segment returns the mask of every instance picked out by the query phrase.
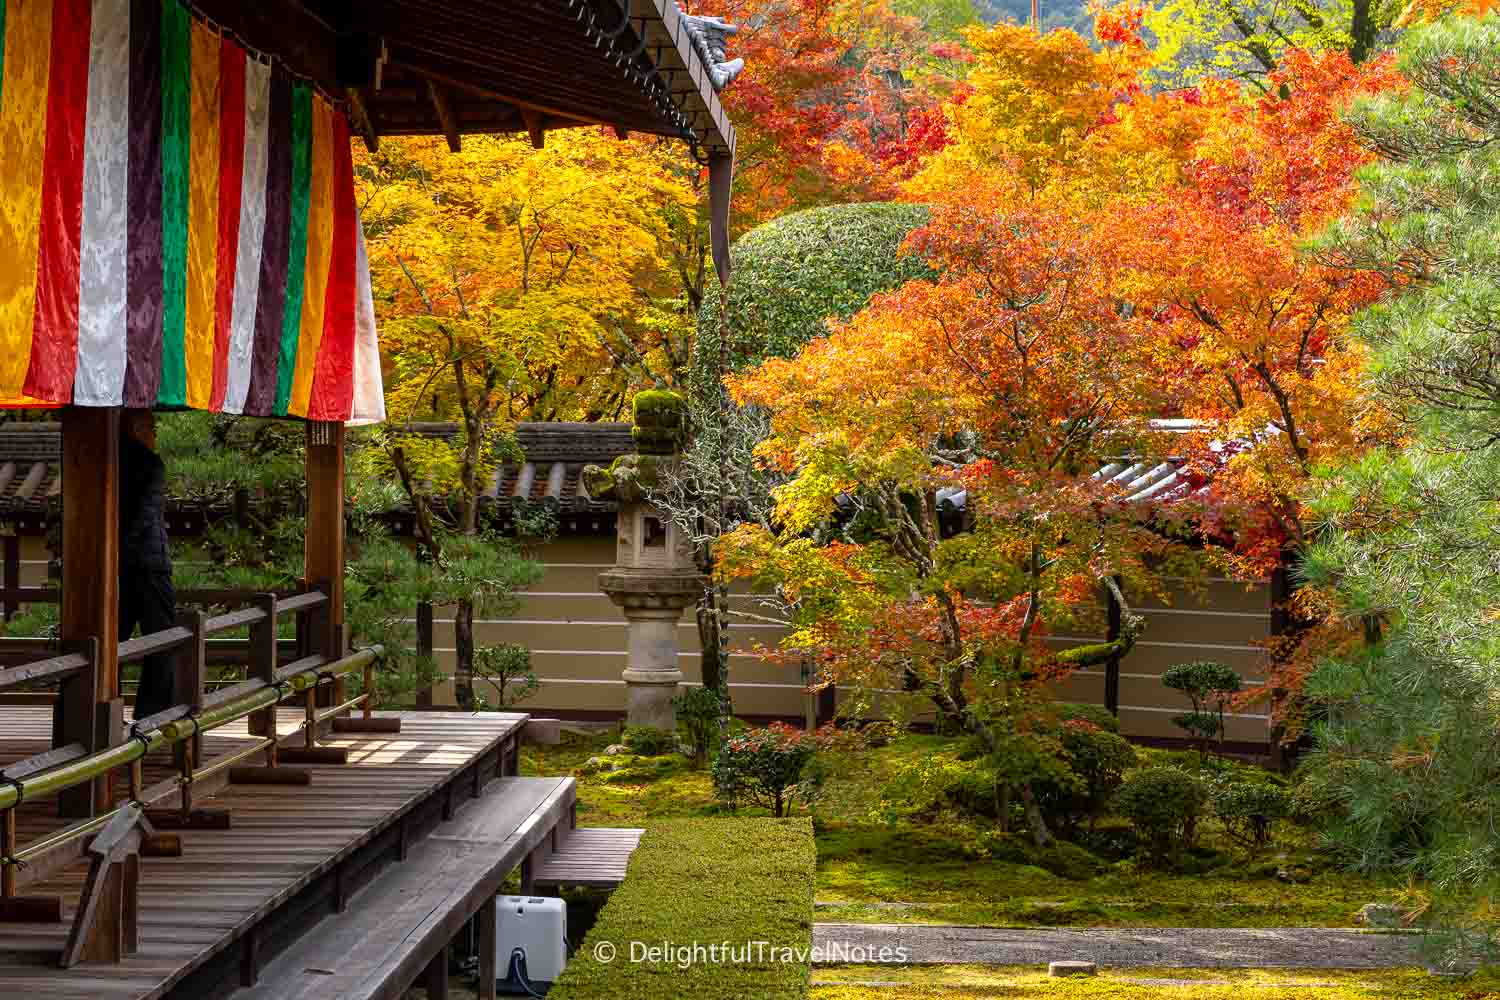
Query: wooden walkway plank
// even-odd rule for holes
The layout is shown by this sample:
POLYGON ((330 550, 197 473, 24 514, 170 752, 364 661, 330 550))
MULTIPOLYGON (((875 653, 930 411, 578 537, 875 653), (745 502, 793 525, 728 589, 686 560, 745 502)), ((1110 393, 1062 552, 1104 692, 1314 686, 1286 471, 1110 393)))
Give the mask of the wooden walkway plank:
POLYGON ((575 886, 613 888, 624 882, 630 859, 640 842, 644 829, 578 828, 573 830, 555 851, 545 856, 533 870, 531 880, 534 887, 552 887, 575 886))

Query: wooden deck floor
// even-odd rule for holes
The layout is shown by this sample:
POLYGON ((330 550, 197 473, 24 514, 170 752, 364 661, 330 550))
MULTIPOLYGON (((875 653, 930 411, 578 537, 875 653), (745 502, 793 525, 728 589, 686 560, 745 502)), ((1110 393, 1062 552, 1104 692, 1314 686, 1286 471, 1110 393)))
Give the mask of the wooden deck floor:
MULTIPOLYGON (((433 799, 468 793, 494 773, 480 766, 518 735, 526 715, 401 712, 401 734, 341 734, 322 743, 351 749, 346 766, 313 766, 310 786, 230 786, 203 803, 231 809, 231 830, 183 830, 184 854, 180 859, 144 859, 140 901, 141 952, 119 965, 85 964, 66 971, 43 964, 60 949, 68 925, 0 924, 0 996, 136 1000, 159 996, 230 948, 245 950, 240 936, 330 872, 366 863, 376 835, 405 838, 420 814, 451 812, 453 802, 433 799)), ((45 710, 0 706, 0 761, 18 759, 43 748, 49 716, 45 710)), ((67 921, 76 905, 85 869, 80 865, 25 892, 61 895, 67 921)), ((46 802, 26 803, 18 819, 23 846, 31 836, 60 825, 46 802)), ((205 735, 207 757, 232 751, 249 737, 242 725, 205 735)), ((169 758, 153 756, 148 781, 168 776, 169 758)), ((280 728, 295 729, 297 713, 285 713, 280 728)))

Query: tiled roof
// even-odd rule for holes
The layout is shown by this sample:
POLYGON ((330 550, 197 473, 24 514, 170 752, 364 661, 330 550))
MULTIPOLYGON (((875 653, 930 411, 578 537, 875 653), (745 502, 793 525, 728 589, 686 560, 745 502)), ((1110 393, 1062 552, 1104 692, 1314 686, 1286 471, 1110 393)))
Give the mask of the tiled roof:
MULTIPOLYGON (((525 502, 540 504, 554 510, 599 513, 615 511, 614 501, 600 501, 590 497, 582 483, 582 468, 590 464, 606 466, 616 458, 635 450, 630 424, 613 422, 536 422, 517 424, 514 435, 527 460, 521 464, 506 462, 499 466, 483 495, 488 501, 514 504, 525 502)), ((456 432, 455 426, 447 423, 416 423, 410 429, 425 436, 451 438, 456 432)))
POLYGON ((61 487, 60 469, 61 427, 55 423, 0 423, 0 510, 17 511, 41 511, 48 499, 59 494, 61 487))
MULTIPOLYGON (((591 499, 581 483, 582 468, 588 464, 608 465, 615 458, 634 450, 630 423, 557 423, 522 423, 515 428, 515 436, 527 459, 524 464, 506 463, 500 466, 484 495, 488 500, 515 503, 521 499, 564 511, 598 514, 615 510, 615 503, 591 499)), ((0 423, 0 511, 41 511, 49 498, 60 493, 61 430, 56 423, 0 423)), ((413 424, 413 429, 423 435, 449 437, 456 431, 452 423, 413 424)))

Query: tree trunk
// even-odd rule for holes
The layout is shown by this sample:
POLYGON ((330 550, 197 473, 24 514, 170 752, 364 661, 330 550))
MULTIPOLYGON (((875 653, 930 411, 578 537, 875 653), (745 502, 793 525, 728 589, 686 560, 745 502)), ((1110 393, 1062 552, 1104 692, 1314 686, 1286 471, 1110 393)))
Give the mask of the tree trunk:
POLYGON ((1020 788, 1028 825, 1035 844, 1039 848, 1044 848, 1051 844, 1054 839, 1036 802, 1030 783, 1023 783, 1020 788))
POLYGON ((470 711, 474 706, 474 646, 473 627, 474 609, 470 601, 461 601, 456 605, 454 618, 455 640, 455 697, 460 707, 470 711))
POLYGON ((701 680, 704 687, 712 689, 720 687, 722 680, 719 659, 717 619, 713 602, 713 591, 706 587, 704 593, 700 596, 696 610, 696 620, 701 651, 700 660, 701 680))

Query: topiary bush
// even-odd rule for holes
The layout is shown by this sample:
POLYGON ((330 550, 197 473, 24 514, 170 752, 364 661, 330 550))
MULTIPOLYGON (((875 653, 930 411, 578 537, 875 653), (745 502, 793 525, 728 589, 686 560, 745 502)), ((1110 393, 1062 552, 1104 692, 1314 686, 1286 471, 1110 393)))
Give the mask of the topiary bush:
POLYGON ((1208 800, 1208 791, 1201 781, 1177 769, 1168 767, 1152 767, 1137 771, 1124 781, 1114 798, 1114 809, 1134 825, 1151 862, 1161 864, 1174 862, 1194 841, 1198 821, 1208 800))
MULTIPOLYGON (((745 234, 733 246, 735 273, 728 302, 729 370, 741 371, 768 357, 791 357, 810 340, 825 334, 827 317, 846 319, 865 306, 873 294, 893 289, 914 278, 933 275, 922 259, 898 254, 907 234, 927 223, 930 214, 926 206, 890 203, 866 203, 821 207, 784 215, 745 234)), ((717 391, 716 379, 720 366, 720 287, 711 278, 699 314, 692 382, 710 395, 717 391)))
POLYGON ((1221 785, 1212 792, 1212 805, 1215 814, 1231 837, 1254 852, 1268 848, 1272 841, 1275 822, 1289 817, 1292 810, 1291 796, 1283 788, 1268 783, 1241 782, 1221 785))
POLYGON ((723 699, 719 689, 704 686, 688 687, 672 703, 675 710, 679 728, 684 737, 684 744, 696 765, 701 766, 706 762, 719 733, 718 724, 721 713, 724 709, 723 699))
POLYGON ((1205 750, 1209 741, 1223 742, 1225 733, 1224 716, 1229 700, 1241 687, 1241 678, 1233 669, 1224 664, 1212 661, 1194 661, 1171 666, 1161 677, 1163 685, 1188 695, 1193 705, 1192 712, 1175 716, 1172 720, 1174 724, 1200 739, 1205 750))
POLYGON ((746 802, 768 808, 776 818, 788 815, 797 800, 810 801, 813 789, 804 779, 804 773, 818 751, 815 740, 801 731, 779 723, 774 723, 769 727, 753 730, 725 741, 714 761, 712 775, 715 789, 721 800, 732 808, 746 802))

